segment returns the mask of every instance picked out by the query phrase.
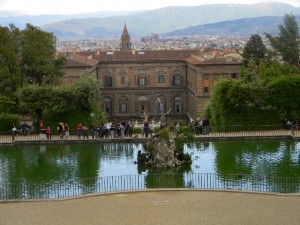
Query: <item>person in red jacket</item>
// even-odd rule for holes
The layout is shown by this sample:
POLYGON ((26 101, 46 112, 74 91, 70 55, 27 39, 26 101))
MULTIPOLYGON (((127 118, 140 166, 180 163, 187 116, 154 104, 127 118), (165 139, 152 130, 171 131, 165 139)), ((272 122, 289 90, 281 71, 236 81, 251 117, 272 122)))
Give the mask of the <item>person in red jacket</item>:
POLYGON ((80 122, 76 127, 77 132, 77 136, 79 140, 81 138, 81 134, 83 126, 80 122))
POLYGON ((46 132, 47 140, 51 140, 51 137, 52 133, 51 129, 49 125, 47 125, 46 130, 46 132))

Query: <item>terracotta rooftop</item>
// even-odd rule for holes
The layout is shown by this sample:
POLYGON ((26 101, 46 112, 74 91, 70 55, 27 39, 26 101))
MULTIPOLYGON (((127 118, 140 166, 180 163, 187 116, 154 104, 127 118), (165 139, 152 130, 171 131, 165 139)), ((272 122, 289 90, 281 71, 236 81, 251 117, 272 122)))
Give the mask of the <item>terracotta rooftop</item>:
POLYGON ((109 62, 130 61, 164 61, 162 60, 169 61, 174 61, 183 60, 191 56, 191 54, 195 53, 200 50, 166 50, 144 51, 136 51, 132 50, 134 51, 126 51, 104 52, 100 52, 99 57, 100 64, 102 62, 109 62))
POLYGON ((91 67, 91 66, 85 63, 82 63, 72 59, 67 59, 67 61, 65 67, 68 68, 81 67, 79 68, 86 67, 91 67))
POLYGON ((203 60, 203 61, 193 57, 190 57, 186 59, 186 61, 192 64, 197 65, 217 64, 241 64, 243 63, 239 60, 235 58, 221 57, 209 59, 203 60))

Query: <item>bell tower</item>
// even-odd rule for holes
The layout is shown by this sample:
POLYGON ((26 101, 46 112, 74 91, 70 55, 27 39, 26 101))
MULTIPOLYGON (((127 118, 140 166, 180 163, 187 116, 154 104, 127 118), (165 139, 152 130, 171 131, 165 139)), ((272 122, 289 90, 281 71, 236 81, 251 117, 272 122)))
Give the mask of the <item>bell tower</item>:
POLYGON ((121 38, 120 50, 122 51, 131 50, 130 43, 130 36, 127 29, 126 22, 123 29, 123 32, 121 38))

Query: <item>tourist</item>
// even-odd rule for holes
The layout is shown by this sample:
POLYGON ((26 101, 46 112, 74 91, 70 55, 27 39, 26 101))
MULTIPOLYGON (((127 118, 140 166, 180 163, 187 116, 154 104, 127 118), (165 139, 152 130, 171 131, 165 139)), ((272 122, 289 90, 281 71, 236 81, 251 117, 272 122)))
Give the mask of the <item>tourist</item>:
POLYGON ((41 140, 45 140, 46 138, 46 129, 43 124, 42 122, 40 125, 40 128, 39 128, 41 132, 40 134, 40 138, 41 140))
POLYGON ((106 139, 108 137, 110 137, 111 133, 112 122, 111 124, 111 122, 107 122, 105 126, 105 135, 106 139))
POLYGON ((209 119, 206 117, 203 121, 203 134, 205 135, 209 134, 209 119))
POLYGON ((62 138, 63 140, 63 123, 61 122, 59 122, 57 129, 61 140, 62 138))
POLYGON ((120 123, 120 137, 123 138, 125 137, 124 131, 125 133, 125 128, 124 123, 120 123))
POLYGON ((203 120, 202 119, 198 121, 197 127, 198 131, 198 135, 202 134, 203 132, 203 120))
POLYGON ((49 125, 47 125, 46 130, 46 132, 47 140, 51 140, 51 137, 52 133, 51 129, 49 125))
POLYGON ((12 129, 12 135, 16 136, 18 133, 17 134, 17 129, 15 125, 16 124, 13 124, 12 129))
POLYGON ((76 127, 77 134, 77 138, 80 139, 81 139, 81 134, 83 126, 80 122, 76 127))
POLYGON ((89 139, 88 134, 88 129, 84 124, 82 127, 83 138, 86 139, 84 138, 89 139))
POLYGON ((128 136, 131 137, 132 137, 133 131, 133 124, 131 124, 131 121, 128 121, 127 128, 128 126, 128 136))
POLYGON ((21 127, 20 126, 23 135, 27 135, 30 129, 30 127, 26 122, 22 124, 21 127))
POLYGON ((149 133, 152 138, 152 134, 154 133, 154 124, 152 120, 149 125, 149 133))
POLYGON ((64 123, 64 138, 67 139, 69 138, 69 133, 70 135, 69 131, 69 127, 68 123, 64 123))
POLYGON ((94 124, 90 124, 89 128, 91 132, 92 139, 96 138, 95 137, 95 128, 94 124))
POLYGON ((148 137, 149 133, 149 123, 150 122, 146 121, 144 123, 144 134, 146 138, 148 137))

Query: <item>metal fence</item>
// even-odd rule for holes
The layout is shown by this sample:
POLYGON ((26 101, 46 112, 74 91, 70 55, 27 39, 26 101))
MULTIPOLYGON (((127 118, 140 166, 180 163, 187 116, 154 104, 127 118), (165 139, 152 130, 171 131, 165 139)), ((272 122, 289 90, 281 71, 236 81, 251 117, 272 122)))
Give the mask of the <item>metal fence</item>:
POLYGON ((147 174, 120 176, 93 178, 81 180, 73 180, 39 184, 26 183, 26 182, 11 184, 13 183, 0 183, 0 200, 23 199, 60 199, 91 194, 127 191, 152 189, 163 188, 179 188, 194 189, 217 190, 233 190, 276 193, 293 194, 300 194, 300 177, 288 178, 273 178, 252 176, 236 175, 228 175, 224 176, 216 174, 204 174, 147 174))
MULTIPOLYGON (((210 132, 207 134, 197 133, 195 129, 195 135, 199 138, 231 138, 262 137, 282 137, 284 138, 289 137, 293 137, 300 138, 300 130, 295 128, 283 129, 281 125, 258 125, 256 126, 239 126, 217 127, 209 127, 210 132)), ((9 144, 29 142, 51 142, 64 141, 88 141, 95 140, 99 141, 107 139, 114 139, 114 137, 104 138, 97 138, 93 137, 89 131, 88 138, 84 138, 83 136, 79 137, 72 133, 66 137, 61 137, 60 135, 54 134, 50 137, 52 138, 48 140, 46 135, 36 134, 32 134, 24 135, 20 134, 18 135, 0 134, 0 144, 9 144)), ((134 138, 138 137, 140 138, 144 137, 140 134, 133 134, 134 138)))

